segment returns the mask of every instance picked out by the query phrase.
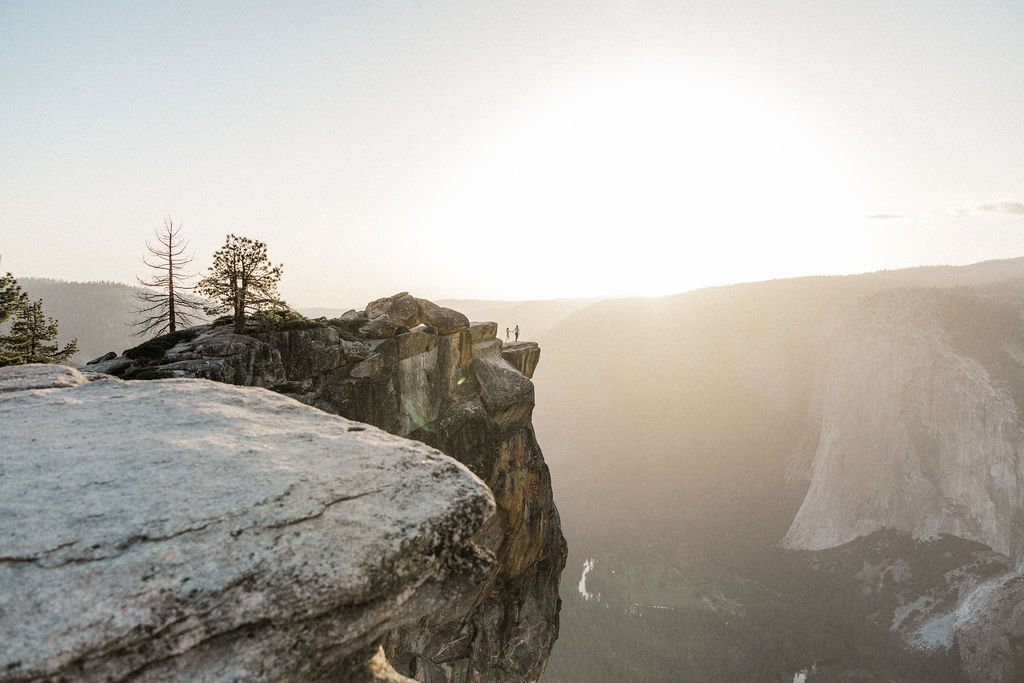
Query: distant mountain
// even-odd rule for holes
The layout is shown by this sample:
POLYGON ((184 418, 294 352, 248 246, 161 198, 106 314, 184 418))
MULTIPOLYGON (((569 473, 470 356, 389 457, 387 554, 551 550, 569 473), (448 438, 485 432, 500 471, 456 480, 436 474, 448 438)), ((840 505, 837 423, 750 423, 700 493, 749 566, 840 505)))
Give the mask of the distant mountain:
POLYGON ((619 299, 596 302, 571 314, 542 336, 534 424, 545 451, 570 550, 563 586, 562 634, 548 667, 547 680, 786 680, 817 662, 822 680, 1020 680, 1012 644, 1023 635, 1010 617, 1024 581, 1006 573, 1016 564, 1022 543, 1024 439, 1024 258, 958 267, 930 267, 838 277, 812 277, 719 287, 656 299, 619 299), (992 606, 985 621, 977 617, 980 604, 992 606), (946 539, 930 545, 913 534, 946 539), (873 531, 896 534, 865 541, 873 531), (784 537, 790 546, 820 550, 782 550, 784 537))

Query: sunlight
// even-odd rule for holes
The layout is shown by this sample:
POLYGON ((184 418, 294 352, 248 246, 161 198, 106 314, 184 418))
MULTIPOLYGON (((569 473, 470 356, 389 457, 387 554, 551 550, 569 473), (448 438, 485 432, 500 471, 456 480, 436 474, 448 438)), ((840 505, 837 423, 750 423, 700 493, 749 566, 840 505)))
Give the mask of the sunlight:
POLYGON ((479 246, 490 234, 496 258, 528 259, 537 296, 607 293, 657 295, 712 284, 824 271, 846 258, 848 245, 835 243, 844 221, 857 215, 847 184, 824 144, 777 109, 725 86, 690 78, 662 75, 611 81, 582 89, 542 108, 511 132, 454 182, 435 214, 433 227, 479 246))

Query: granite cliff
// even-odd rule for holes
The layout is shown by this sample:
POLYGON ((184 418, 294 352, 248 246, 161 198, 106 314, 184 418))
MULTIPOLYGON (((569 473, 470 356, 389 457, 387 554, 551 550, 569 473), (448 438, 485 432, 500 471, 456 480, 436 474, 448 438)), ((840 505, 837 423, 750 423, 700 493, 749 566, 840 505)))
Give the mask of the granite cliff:
POLYGON ((821 383, 820 414, 813 421, 821 430, 810 471, 810 489, 784 541, 790 546, 813 549, 835 546, 884 527, 903 530, 922 537, 946 533, 981 542, 1004 554, 1018 558, 1024 548, 1024 469, 1019 459, 1024 443, 1024 422, 1014 396, 1021 374, 1016 358, 1024 358, 1024 345, 998 316, 1016 316, 1012 310, 986 309, 986 303, 971 294, 949 290, 898 290, 879 297, 847 319, 836 332, 821 383), (978 318, 980 325, 971 327, 972 349, 964 346, 950 316, 953 306, 978 318))
MULTIPOLYGON (((816 395, 808 422, 817 448, 798 453, 789 474, 808 478, 809 490, 782 543, 794 549, 821 549, 839 546, 881 529, 904 531, 918 538, 937 538, 944 533, 984 544, 1004 558, 1005 567, 996 577, 960 586, 951 602, 936 606, 922 598, 916 606, 925 616, 907 636, 912 643, 958 647, 965 672, 972 680, 1018 680, 1022 676, 1020 639, 1024 625, 1019 609, 1024 561, 1024 328, 1020 307, 1021 286, 1014 283, 980 288, 894 289, 870 298, 832 330, 820 364, 816 395)), ((952 586, 958 578, 951 573, 944 581, 952 586)))
POLYGON ((0 369, 0 561, 0 681, 131 680, 154 681, 406 681, 389 667, 380 648, 390 630, 436 610, 480 582, 495 559, 471 540, 494 513, 494 500, 484 484, 463 466, 434 449, 310 407, 271 392, 192 379, 132 383, 59 366, 32 365, 0 369))
POLYGON ((474 542, 498 558, 485 580, 414 624, 394 630, 384 646, 397 671, 421 681, 522 681, 539 679, 558 632, 558 583, 567 552, 552 494, 549 473, 533 430, 534 389, 530 379, 539 359, 539 347, 533 342, 506 344, 496 338, 496 323, 470 323, 463 314, 402 293, 369 303, 363 311, 350 311, 339 318, 313 322, 282 319, 281 324, 255 327, 238 336, 225 326, 205 325, 119 355, 110 354, 85 366, 88 370, 111 373, 127 378, 193 377, 240 385, 265 387, 331 413, 433 446, 464 464, 491 487, 498 511, 474 537, 474 542))

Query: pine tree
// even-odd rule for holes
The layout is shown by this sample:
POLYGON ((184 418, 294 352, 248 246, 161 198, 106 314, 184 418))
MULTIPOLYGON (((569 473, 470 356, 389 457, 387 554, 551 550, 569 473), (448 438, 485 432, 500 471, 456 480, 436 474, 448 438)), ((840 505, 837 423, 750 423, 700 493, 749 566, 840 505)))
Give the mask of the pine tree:
POLYGON ((21 289, 13 275, 9 272, 0 278, 0 323, 5 322, 12 316, 23 310, 27 303, 27 296, 21 289))
POLYGON ((42 301, 38 300, 24 305, 23 309, 16 314, 9 334, 0 336, 0 365, 15 365, 29 363, 61 363, 66 361, 77 352, 77 339, 73 340, 62 349, 56 344, 49 343, 56 339, 58 332, 58 324, 55 319, 46 317, 42 310, 42 301))
MULTIPOLYGON (((0 325, 25 309, 28 299, 11 273, 8 273, 0 278, 0 325)), ((0 366, 12 365, 17 363, 18 355, 12 351, 6 349, 3 343, 3 337, 0 337, 0 366)))
POLYGON ((206 308, 207 313, 214 315, 227 312, 232 315, 235 333, 244 332, 246 314, 285 306, 277 291, 277 284, 282 274, 282 265, 274 266, 267 256, 267 248, 265 243, 245 237, 229 234, 223 247, 214 253, 214 262, 209 275, 197 284, 196 291, 210 298, 214 303, 206 308))
POLYGON ((185 293, 194 289, 186 283, 194 276, 183 273, 184 267, 192 261, 195 256, 187 255, 188 241, 179 238, 180 224, 176 227, 169 216, 165 221, 163 230, 155 232, 159 244, 156 248, 147 241, 146 246, 150 257, 143 256, 144 263, 156 272, 147 281, 137 277, 138 282, 148 289, 137 294, 142 306, 135 311, 141 317, 132 323, 141 329, 134 334, 141 335, 156 331, 155 335, 174 332, 180 327, 188 327, 199 318, 198 312, 203 307, 200 303, 187 297, 185 293))

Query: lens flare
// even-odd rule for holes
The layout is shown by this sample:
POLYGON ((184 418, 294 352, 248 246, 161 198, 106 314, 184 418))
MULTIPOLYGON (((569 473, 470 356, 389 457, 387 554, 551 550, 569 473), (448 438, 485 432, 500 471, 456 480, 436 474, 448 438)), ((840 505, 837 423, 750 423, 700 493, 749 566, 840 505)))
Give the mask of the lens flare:
POLYGON ((405 412, 408 416, 421 430, 432 433, 435 431, 429 424, 428 420, 424 416, 418 406, 415 406, 410 398, 407 398, 404 403, 405 412))

